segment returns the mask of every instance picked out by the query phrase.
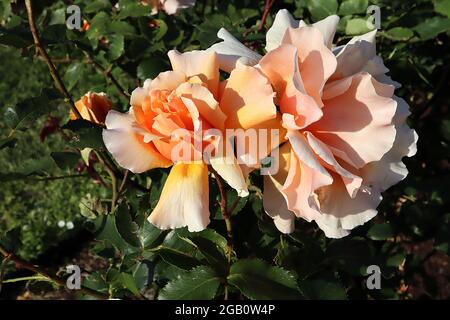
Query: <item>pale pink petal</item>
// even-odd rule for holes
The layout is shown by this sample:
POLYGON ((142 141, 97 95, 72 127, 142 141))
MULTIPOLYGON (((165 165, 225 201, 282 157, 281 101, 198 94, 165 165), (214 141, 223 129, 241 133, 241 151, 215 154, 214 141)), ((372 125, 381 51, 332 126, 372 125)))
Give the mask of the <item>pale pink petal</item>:
POLYGON ((367 63, 376 56, 376 48, 375 43, 376 29, 366 34, 352 38, 347 45, 343 46, 336 52, 337 66, 335 71, 331 78, 332 79, 341 79, 355 74, 363 70, 367 63))
POLYGON ((288 44, 284 44, 265 55, 261 60, 259 66, 264 73, 268 78, 277 92, 277 97, 284 120, 286 112, 294 116, 286 119, 287 123, 285 123, 287 128, 303 128, 319 119, 322 115, 321 107, 308 94, 307 96, 299 70, 297 48, 288 44))
POLYGON ((353 78, 351 76, 345 78, 334 81, 328 82, 325 86, 323 91, 322 100, 327 100, 341 95, 345 93, 350 87, 352 83, 353 78))
POLYGON ((251 50, 244 45, 225 29, 221 28, 217 34, 218 38, 222 39, 223 41, 215 44, 208 49, 216 52, 218 56, 219 65, 221 69, 229 73, 235 68, 238 61, 242 64, 252 66, 258 63, 262 56, 251 50))
POLYGON ((402 161, 402 157, 410 157, 416 154, 417 148, 416 146, 418 138, 417 133, 407 125, 406 120, 410 113, 408 104, 403 99, 396 97, 397 105, 397 111, 393 121, 396 128, 396 137, 392 149, 387 153, 386 153, 380 161, 370 163, 362 169, 362 171, 368 184, 380 189, 382 191, 399 182, 407 176, 408 171, 405 165, 402 161))
POLYGON ((289 210, 293 211, 298 216, 310 221, 319 213, 313 201, 315 190, 323 186, 331 184, 334 180, 327 170, 322 166, 309 146, 307 141, 303 135, 297 131, 289 131, 286 135, 290 142, 292 147, 289 168, 289 172, 283 187, 283 193, 287 200, 289 210))
POLYGON ((354 75, 351 87, 343 94, 326 101, 323 111, 324 115, 320 120, 308 127, 308 131, 313 132, 315 136, 328 145, 344 152, 359 169, 371 161, 377 161, 392 148, 395 137, 395 129, 391 122, 396 110, 396 102, 392 98, 394 88, 377 82, 368 73, 354 75))
POLYGON ((315 195, 315 191, 321 187, 332 183, 332 177, 327 173, 325 173, 310 167, 300 160, 296 152, 293 149, 291 152, 289 173, 283 187, 282 191, 287 201, 287 206, 290 211, 294 212, 297 217, 300 217, 310 222, 320 214, 319 208, 314 201, 315 195))
POLYGON ((339 16, 335 15, 331 15, 317 22, 312 24, 312 26, 316 28, 322 33, 324 40, 324 44, 330 49, 331 49, 335 33, 340 19, 339 16))
POLYGON ((382 199, 380 192, 376 190, 372 190, 368 191, 360 190, 354 199, 350 197, 341 179, 335 177, 333 184, 320 188, 317 192, 317 203, 320 207, 321 215, 317 216, 315 220, 319 227, 324 231, 326 236, 332 238, 340 238, 349 234, 352 229, 367 222, 374 217, 377 213, 376 209, 382 199))
POLYGON ((311 148, 317 155, 317 156, 333 169, 342 179, 349 194, 353 198, 355 197, 362 183, 362 178, 352 173, 341 166, 334 156, 332 152, 323 142, 318 139, 310 132, 306 132, 306 136, 309 144, 311 148))
POLYGON ((298 28, 299 22, 292 17, 288 10, 284 9, 278 11, 271 27, 266 34, 266 46, 265 48, 267 52, 275 49, 281 45, 285 33, 289 27, 298 28))
POLYGON ((335 71, 337 63, 336 58, 327 46, 325 46, 322 34, 319 30, 313 27, 301 27, 303 28, 295 29, 289 28, 286 33, 283 39, 283 43, 294 45, 298 50, 299 63, 300 72, 306 92, 315 99, 317 104, 322 105, 321 95, 325 84, 328 79, 335 71))
POLYGON ((289 143, 285 143, 279 148, 278 153, 279 156, 274 159, 277 163, 278 171, 272 175, 264 175, 264 183, 263 206, 266 213, 273 219, 276 226, 282 233, 289 233, 293 232, 295 223, 295 216, 293 212, 288 209, 286 199, 282 191, 284 183, 288 174, 291 149, 289 143))

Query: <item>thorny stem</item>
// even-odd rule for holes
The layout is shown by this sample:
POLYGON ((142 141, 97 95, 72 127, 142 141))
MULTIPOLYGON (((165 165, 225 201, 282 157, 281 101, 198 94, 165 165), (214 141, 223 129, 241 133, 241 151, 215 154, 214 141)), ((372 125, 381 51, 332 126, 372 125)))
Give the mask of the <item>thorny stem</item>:
MULTIPOLYGON (((11 261, 15 262, 18 267, 29 270, 38 274, 59 285, 59 286, 66 287, 66 281, 62 278, 55 275, 51 275, 48 271, 36 265, 30 263, 17 256, 12 253, 8 252, 4 247, 0 246, 0 253, 4 256, 7 261, 11 261)), ((108 299, 108 295, 107 295, 84 286, 81 286, 80 291, 86 294, 99 299, 108 299)))
POLYGON ((25 0, 30 30, 32 34, 35 45, 39 53, 45 61, 49 69, 51 75, 55 83, 56 88, 62 93, 65 99, 69 104, 71 109, 77 118, 82 119, 81 115, 76 107, 74 102, 71 96, 65 86, 59 75, 57 70, 50 57, 46 51, 43 46, 33 17, 32 4, 31 0, 25 0))
POLYGON ((117 191, 117 179, 115 171, 115 168, 111 166, 108 162, 108 158, 104 156, 104 154, 98 151, 95 151, 99 160, 104 166, 106 170, 110 176, 111 180, 111 185, 112 195, 111 204, 111 208, 110 212, 113 213, 115 210, 117 199, 118 192, 117 191))
MULTIPOLYGON (((225 221, 227 233, 227 253, 228 263, 227 270, 228 268, 227 275, 229 272, 231 267, 233 252, 233 246, 234 248, 233 239, 232 224, 231 219, 231 215, 227 208, 227 199, 225 191, 225 187, 222 179, 218 173, 210 166, 210 169, 214 175, 219 191, 221 197, 220 206, 222 215, 225 221)), ((224 299, 228 301, 228 284, 225 280, 224 293, 224 299)))
POLYGON ((263 30, 266 20, 271 8, 275 1, 276 0, 265 0, 264 8, 260 23, 258 30, 260 32, 263 30))

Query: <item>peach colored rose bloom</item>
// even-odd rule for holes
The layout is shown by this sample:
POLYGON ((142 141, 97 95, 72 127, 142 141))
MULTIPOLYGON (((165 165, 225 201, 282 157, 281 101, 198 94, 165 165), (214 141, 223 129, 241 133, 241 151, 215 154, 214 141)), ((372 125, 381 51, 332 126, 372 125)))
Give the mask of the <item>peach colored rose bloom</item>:
POLYGON ((300 217, 308 221, 315 221, 328 237, 339 238, 349 234, 350 230, 365 223, 377 214, 376 208, 382 199, 381 193, 408 175, 402 157, 415 155, 417 134, 405 124, 410 109, 403 99, 394 96, 394 89, 398 84, 386 76, 387 69, 375 51, 375 31, 352 39, 347 45, 333 48, 332 43, 339 17, 331 16, 310 26, 301 21, 297 21, 285 10, 280 10, 266 36, 266 54, 262 57, 245 47, 223 28, 218 35, 224 41, 214 45, 211 49, 219 54, 221 69, 231 70, 238 64, 256 65, 269 79, 276 92, 276 102, 282 115, 282 126, 287 129, 287 142, 279 147, 279 171, 264 177, 264 207, 267 214, 273 218, 278 229, 286 234, 294 231, 294 217, 300 217))
MULTIPOLYGON (((83 119, 96 123, 101 124, 105 122, 106 115, 110 111, 112 106, 111 101, 107 97, 105 93, 88 92, 75 103, 76 108, 80 113, 83 119)), ((73 120, 77 118, 75 114, 71 110, 70 114, 70 118, 73 120)))
MULTIPOLYGON (((131 97, 131 108, 127 114, 110 111, 106 119, 106 128, 103 132, 103 137, 106 147, 121 166, 135 173, 139 173, 155 168, 165 168, 173 165, 163 189, 159 202, 149 218, 150 222, 162 229, 176 228, 186 226, 192 231, 200 231, 209 224, 209 201, 208 168, 206 163, 193 155, 201 156, 204 149, 213 143, 201 131, 215 129, 221 132, 227 128, 245 128, 262 125, 275 118, 277 111, 273 101, 274 93, 270 84, 259 69, 253 67, 241 65, 232 72, 226 81, 220 82, 217 56, 214 52, 194 51, 181 54, 176 51, 169 51, 169 56, 173 70, 161 73, 153 80, 146 80, 143 87, 134 90, 131 97), (174 164, 172 152, 183 143, 193 150, 192 157, 183 154, 182 160, 174 164), (200 136, 202 140, 199 146, 194 143, 194 139, 182 139, 175 133, 183 128, 191 137, 200 136)), ((242 196, 248 195, 247 186, 240 168, 233 155, 223 155, 219 154, 210 159, 211 165, 222 178, 242 196), (232 161, 226 161, 230 156, 232 161)))
POLYGON ((185 9, 189 7, 191 7, 195 5, 195 0, 142 0, 143 3, 151 5, 153 9, 152 13, 155 14, 160 10, 164 10, 167 14, 171 15, 175 14, 180 10, 185 9))

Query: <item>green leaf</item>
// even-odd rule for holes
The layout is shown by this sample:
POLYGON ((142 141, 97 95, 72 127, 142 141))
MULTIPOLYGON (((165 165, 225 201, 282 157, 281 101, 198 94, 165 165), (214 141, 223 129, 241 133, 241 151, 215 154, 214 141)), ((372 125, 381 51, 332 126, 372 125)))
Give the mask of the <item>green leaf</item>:
POLYGON ((29 122, 31 122, 41 116, 47 113, 51 110, 52 106, 50 98, 55 98, 55 93, 52 91, 44 91, 39 97, 29 98, 17 104, 16 106, 7 108, 4 114, 4 121, 10 128, 15 129, 20 129, 27 126, 29 122))
POLYGON ((139 290, 143 290, 148 285, 151 280, 149 281, 150 272, 149 265, 145 262, 139 262, 133 267, 132 272, 132 274, 136 284, 139 290))
POLYGON ((78 163, 80 159, 80 155, 79 153, 71 152, 53 152, 52 151, 51 156, 59 168, 64 170, 67 169, 73 169, 78 163))
POLYGON ((131 274, 123 272, 119 274, 121 275, 120 276, 119 279, 122 285, 136 296, 140 295, 140 291, 138 287, 134 277, 131 274))
POLYGON ((66 8, 62 8, 52 11, 50 19, 49 25, 64 24, 65 24, 66 20, 66 8))
POLYGON ((55 161, 49 156, 45 156, 37 159, 29 159, 19 166, 16 172, 10 172, 4 173, 0 172, 0 181, 13 181, 21 179, 25 179, 27 177, 31 175, 35 175, 52 172, 56 167, 55 161))
POLYGON ((0 139, 0 150, 6 148, 14 148, 17 142, 17 139, 12 137, 8 137, 10 138, 0 139))
POLYGON ((399 41, 406 41, 413 37, 414 35, 413 31, 407 28, 401 27, 396 27, 386 31, 385 36, 388 38, 392 40, 399 41))
POLYGON ((336 13, 338 8, 338 4, 337 0, 307 0, 307 7, 311 14, 314 21, 317 21, 325 18, 328 16, 336 13))
POLYGON ((270 299, 297 299, 301 298, 300 292, 298 290, 295 275, 290 272, 279 267, 274 267, 259 259, 246 259, 238 261, 232 265, 228 279, 228 283, 236 287, 247 297, 251 299, 269 300, 270 299))
POLYGON ((387 223, 382 223, 384 224, 376 224, 370 228, 371 229, 367 232, 367 236, 371 239, 374 240, 385 240, 389 238, 395 237, 395 233, 393 228, 391 224, 387 223))
POLYGON ((439 34, 446 31, 450 30, 450 19, 446 18, 438 17, 437 16, 426 20, 415 27, 414 26, 414 30, 418 33, 421 40, 427 40, 435 38, 439 34))
POLYGON ((146 16, 150 14, 151 12, 151 6, 145 6, 135 1, 119 1, 119 5, 120 11, 118 15, 117 14, 117 19, 123 19, 129 17, 137 17, 146 16))
POLYGON ((179 278, 168 283, 161 291, 158 297, 161 300, 210 300, 214 298, 220 283, 220 279, 210 267, 204 266, 200 266, 193 269, 179 278))
POLYGON ((368 0, 344 0, 341 4, 339 8, 339 15, 350 15, 355 14, 366 13, 366 12, 368 5, 368 0))
POLYGON ((123 55, 124 51, 124 37, 121 35, 112 35, 110 36, 109 37, 109 49, 107 53, 108 58, 112 61, 117 59, 123 55))
POLYGON ((96 240, 103 240, 112 245, 116 248, 122 252, 124 252, 130 248, 128 244, 121 236, 117 229, 114 215, 107 215, 105 216, 101 216, 95 220, 96 230, 94 230, 96 233, 96 240))
POLYGON ((188 270, 192 269, 194 267, 200 265, 199 261, 189 254, 174 248, 169 247, 161 245, 149 251, 159 255, 164 261, 181 269, 188 270))
POLYGON ((183 239, 189 237, 190 233, 185 229, 176 229, 178 230, 173 230, 167 234, 162 244, 161 244, 154 248, 147 250, 150 252, 159 255, 164 261, 181 269, 188 270, 201 264, 197 258, 196 259, 197 248, 183 239))
POLYGON ((86 31, 86 35, 92 42, 97 43, 98 40, 107 33, 111 20, 110 16, 107 13, 103 12, 98 12, 91 21, 90 26, 87 32, 86 31))
POLYGON ((64 80, 68 90, 71 91, 82 78, 83 76, 83 72, 85 69, 85 63, 76 62, 71 64, 70 64, 65 73, 63 77, 63 81, 64 80))
POLYGON ((434 0, 434 8, 435 12, 439 13, 448 17, 450 17, 450 0, 434 0))
POLYGON ((138 235, 139 227, 133 220, 130 212, 128 207, 125 203, 121 203, 117 208, 115 213, 116 217, 115 221, 116 223, 116 227, 121 237, 131 245, 136 247, 140 247, 141 245, 140 239, 138 235))
POLYGON ((71 130, 74 134, 70 142, 74 147, 80 148, 84 148, 103 149, 104 145, 102 137, 102 127, 91 122, 83 119, 78 119, 70 121, 61 128, 71 130))
POLYGON ((355 18, 347 21, 345 32, 348 35, 358 35, 366 33, 374 29, 374 27, 368 20, 361 18, 355 18))
POLYGON ((155 19, 154 22, 157 24, 158 28, 156 33, 154 36, 154 41, 158 41, 162 39, 166 34, 168 30, 168 27, 164 20, 159 19, 155 19))
POLYGON ((322 275, 319 277, 308 279, 303 281, 299 284, 301 292, 309 299, 318 300, 347 300, 347 296, 345 288, 342 285, 336 278, 336 276, 322 275))
POLYGON ((137 70, 137 74, 138 78, 143 80, 155 78, 158 74, 166 68, 164 62, 159 58, 156 58, 148 60, 144 60, 138 65, 137 70))
POLYGON ((205 229, 204 231, 194 234, 188 238, 186 237, 181 237, 190 244, 198 249, 201 254, 205 257, 209 264, 213 266, 215 270, 217 270, 222 273, 224 273, 226 264, 227 264, 226 251, 227 240, 215 231, 211 229, 205 229))
POLYGON ((119 35, 131 35, 135 34, 135 31, 134 27, 130 24, 124 21, 113 21, 111 24, 109 29, 111 33, 119 35))
POLYGON ((105 10, 109 11, 112 7, 110 1, 108 0, 96 0, 89 3, 89 4, 84 7, 82 11, 85 13, 92 13, 97 12, 101 10, 105 10))

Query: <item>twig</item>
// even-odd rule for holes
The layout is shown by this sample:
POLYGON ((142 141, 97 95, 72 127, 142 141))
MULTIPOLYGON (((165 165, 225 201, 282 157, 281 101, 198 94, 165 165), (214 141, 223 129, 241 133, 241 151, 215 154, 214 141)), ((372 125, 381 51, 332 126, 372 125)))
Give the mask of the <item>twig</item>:
POLYGON ((78 119, 82 119, 81 115, 76 107, 74 102, 71 96, 66 88, 57 71, 56 68, 47 52, 46 51, 43 46, 33 17, 32 5, 31 0, 25 0, 30 30, 32 34, 35 46, 40 54, 44 59, 50 71, 50 73, 55 83, 56 88, 62 93, 65 98, 65 101, 69 104, 71 109, 78 119))
POLYGON ((120 196, 124 190, 125 187, 127 183, 129 174, 129 170, 125 170, 125 173, 122 179, 121 185, 120 186, 118 190, 118 195, 120 198, 120 196))
POLYGON ((118 81, 112 74, 110 68, 105 68, 93 58, 90 54, 85 51, 84 52, 85 54, 90 64, 91 64, 109 79, 113 85, 117 88, 119 92, 126 100, 130 100, 130 94, 122 87, 118 81))
POLYGON ((264 8, 260 23, 258 30, 260 32, 263 30, 265 23, 271 8, 275 1, 276 0, 265 0, 264 8))
POLYGON ((73 175, 57 176, 53 176, 38 178, 33 178, 25 177, 28 179, 32 181, 47 181, 60 180, 70 178, 80 178, 84 177, 88 178, 90 176, 87 174, 71 174, 73 175))
MULTIPOLYGON (((52 275, 48 272, 42 268, 36 265, 34 265, 11 253, 1 246, 0 247, 0 253, 7 259, 16 263, 16 265, 20 268, 26 269, 39 274, 44 277, 59 285, 59 286, 66 287, 66 281, 62 278, 55 275, 52 275)), ((80 291, 88 295, 95 297, 99 299, 108 299, 108 295, 107 295, 84 286, 81 286, 80 291)))

